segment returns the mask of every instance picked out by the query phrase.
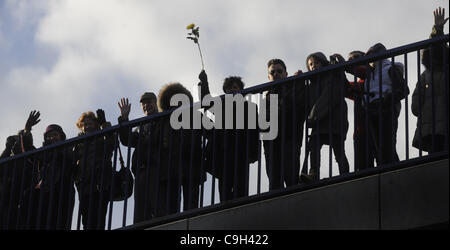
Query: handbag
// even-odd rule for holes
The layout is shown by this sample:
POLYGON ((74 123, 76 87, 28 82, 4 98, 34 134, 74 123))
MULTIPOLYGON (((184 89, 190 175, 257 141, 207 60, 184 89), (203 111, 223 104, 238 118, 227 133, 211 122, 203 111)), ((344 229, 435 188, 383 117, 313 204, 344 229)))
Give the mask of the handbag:
POLYGON ((121 166, 120 170, 118 171, 114 171, 114 177, 113 175, 114 180, 113 195, 112 201, 120 201, 128 199, 132 195, 133 191, 134 181, 130 168, 125 167, 120 148, 118 145, 119 149, 119 158, 121 166))

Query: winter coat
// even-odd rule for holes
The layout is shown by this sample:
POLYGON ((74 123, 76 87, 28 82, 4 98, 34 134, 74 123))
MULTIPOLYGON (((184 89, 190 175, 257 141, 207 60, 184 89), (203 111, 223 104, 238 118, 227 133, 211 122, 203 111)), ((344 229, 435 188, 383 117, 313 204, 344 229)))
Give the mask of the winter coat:
POLYGON ((237 127, 237 120, 236 103, 233 104, 233 128, 226 130, 225 105, 222 105, 222 115, 224 116, 222 122, 222 129, 216 129, 214 128, 206 131, 208 141, 206 153, 206 170, 214 176, 220 179, 224 177, 224 170, 226 173, 230 182, 234 176, 234 168, 239 168, 237 173, 244 174, 249 165, 257 160, 258 152, 259 132, 257 119, 257 106, 252 102, 244 101, 244 110, 243 114, 244 122, 244 129, 233 129, 237 127), (256 114, 255 128, 250 129, 248 120, 249 114, 249 109, 255 110, 256 114))
MULTIPOLYGON (((328 135, 331 130, 331 134, 341 136, 345 140, 348 129, 347 106, 345 99, 346 90, 345 87, 348 84, 345 77, 344 72, 328 72, 314 76, 311 80, 311 84, 307 86, 308 100, 308 126, 312 128, 312 132, 311 135, 322 134, 328 135)), ((309 57, 313 56, 321 61, 323 67, 329 64, 326 58, 326 56, 319 52, 311 55, 309 57)))
MULTIPOLYGON (((444 136, 447 134, 448 104, 448 93, 449 89, 448 82, 448 77, 446 82, 444 69, 448 69, 448 60, 447 65, 443 66, 443 48, 441 44, 422 50, 423 56, 422 64, 425 66, 425 70, 421 75, 413 93, 411 109, 413 114, 418 117, 417 124, 413 140, 413 146, 424 151, 432 151, 432 144, 433 124, 435 135, 444 136), (434 95, 434 123, 433 120, 433 93, 434 95), (432 53, 433 58, 429 59, 432 53), (430 71, 432 67, 433 72, 430 71)), ((430 37, 432 38, 443 34, 443 27, 438 27, 434 26, 430 37)), ((445 45, 447 53, 449 48, 445 45)))
POLYGON ((272 140, 263 140, 264 155, 266 162, 266 173, 269 178, 271 188, 278 188, 279 179, 282 178, 289 185, 297 184, 300 168, 300 153, 303 137, 303 126, 305 119, 305 84, 303 80, 296 80, 288 83, 285 83, 281 86, 277 86, 267 92, 266 99, 266 118, 269 119, 270 115, 270 106, 272 94, 278 94, 278 105, 277 109, 278 115, 278 130, 277 137, 272 140), (283 172, 285 176, 279 177, 283 172))
MULTIPOLYGON (((151 168, 150 176, 159 177, 159 182, 181 182, 181 184, 186 185, 189 183, 199 184, 206 180, 206 175, 202 169, 202 130, 198 129, 193 129, 193 112, 200 112, 191 109, 191 125, 190 129, 181 128, 177 130, 173 129, 170 123, 170 115, 164 116, 157 121, 155 137, 156 137, 157 159, 158 164, 153 168, 151 168)), ((162 88, 159 93, 158 100, 158 107, 161 112, 167 111, 173 109, 170 105, 170 99, 176 94, 184 94, 188 96, 191 104, 193 99, 191 94, 185 87, 178 83, 170 83, 162 88)))
POLYGON ((414 115, 418 117, 417 124, 413 140, 413 146, 424 151, 429 151, 432 149, 431 138, 433 131, 433 124, 435 131, 435 135, 445 136, 447 132, 448 106, 448 96, 445 95, 446 87, 448 92, 448 82, 445 84, 445 73, 435 69, 432 75, 430 70, 426 69, 421 75, 413 94, 412 101, 412 111, 414 115), (434 94, 434 114, 433 111, 433 101, 432 94, 434 94), (422 146, 420 146, 420 140, 422 137, 422 146), (433 121, 433 113, 435 121, 433 121))
MULTIPOLYGON (((70 150, 67 150, 65 157, 60 149, 54 149, 43 153, 18 160, 16 164, 13 163, 9 166, 15 166, 16 172, 16 177, 13 181, 13 169, 10 170, 8 181, 10 184, 15 183, 10 189, 15 191, 16 197, 12 202, 20 209, 16 211, 21 214, 18 221, 19 229, 34 229, 38 220, 39 204, 42 203, 42 205, 40 217, 45 218, 51 208, 53 216, 50 221, 49 228, 56 229, 57 223, 56 219, 59 212, 59 204, 63 208, 60 213, 61 217, 61 226, 57 229, 69 229, 71 222, 68 221, 73 209, 74 199, 73 174, 74 166, 70 150), (18 194, 22 195, 20 200, 18 194), (28 219, 31 224, 27 224, 28 219), (49 206, 51 200, 52 206, 49 206)), ((23 150, 26 152, 34 149, 31 131, 26 133, 23 130, 19 132, 19 141, 22 135, 22 140, 16 143, 12 150, 11 155, 18 154, 23 150)), ((45 229, 47 225, 47 219, 41 219, 37 228, 45 229)))
MULTIPOLYGON (((75 145, 74 149, 76 161, 75 182, 79 193, 86 195, 90 194, 92 180, 94 186, 94 190, 100 191, 102 187, 104 191, 108 191, 111 185, 112 167, 112 161, 111 159, 113 155, 115 144, 115 136, 112 134, 108 134, 103 136, 88 139, 87 143, 83 141, 75 145), (86 151, 86 155, 83 154, 86 151), (86 150, 87 145, 87 152, 86 150)), ((105 124, 102 124, 101 129, 111 126, 107 121, 105 124)), ((80 131, 79 136, 85 135, 80 131)))
POLYGON ((45 159, 43 156, 39 157, 38 162, 38 180, 40 183, 40 187, 41 191, 50 192, 52 188, 56 190, 61 188, 61 185, 67 186, 73 188, 75 166, 72 154, 69 150, 67 150, 65 156, 61 148, 56 150, 58 151, 52 150, 46 154, 45 159))
MULTIPOLYGON (((132 165, 131 169, 136 177, 137 170, 146 168, 148 164, 149 167, 156 166, 157 162, 157 155, 158 143, 157 130, 158 126, 157 121, 153 120, 148 123, 144 124, 133 131, 129 134, 128 128, 121 128, 119 132, 120 140, 123 145, 131 147, 136 148, 132 156, 132 165)), ((119 117, 117 122, 122 123, 129 120, 119 117)))
MULTIPOLYGON (((17 229, 17 219, 24 216, 19 216, 20 200, 23 199, 24 195, 36 181, 36 176, 33 172, 33 162, 29 157, 6 162, 0 166, 0 176, 1 180, 0 195, 0 229, 17 229)), ((21 130, 16 138, 16 141, 12 147, 5 151, 3 156, 7 157, 17 155, 23 152, 34 150, 32 133, 21 130)), ((22 222, 19 221, 19 229, 22 222)))
MULTIPOLYGON (((204 157, 206 159, 205 166, 205 170, 217 178, 222 179, 225 172, 228 181, 232 181, 234 177, 235 168, 237 168, 237 174, 245 174, 250 164, 258 160, 258 151, 259 133, 257 108, 256 104, 247 100, 244 101, 244 110, 243 114, 244 122, 244 129, 237 129, 237 120, 236 103, 233 103, 233 120, 234 124, 232 129, 226 129, 225 104, 225 99, 222 97, 222 129, 213 128, 206 131, 206 136, 208 141, 206 146, 207 148, 204 157), (249 109, 255 110, 255 129, 249 129, 249 109)), ((202 98, 210 93, 208 83, 201 83, 202 91, 202 98)), ((207 111, 210 108, 205 107, 207 111)))
POLYGON ((296 146, 298 143, 301 147, 303 135, 303 124, 305 120, 305 84, 303 80, 295 80, 284 85, 275 87, 267 92, 266 97, 266 115, 267 121, 270 117, 270 94, 278 94, 278 133, 277 137, 274 141, 275 144, 280 144, 281 147, 283 132, 284 134, 284 140, 286 145, 292 145, 293 141, 296 146), (294 117, 295 115, 295 123, 293 123, 294 117))
MULTIPOLYGON (((0 190, 3 190, 3 185, 5 188, 5 193, 9 193, 11 189, 12 190, 19 191, 21 185, 22 179, 22 175, 25 179, 23 180, 24 184, 24 189, 29 188, 31 180, 36 184, 36 179, 32 180, 33 170, 33 162, 32 158, 24 158, 13 161, 10 161, 5 164, 0 166, 0 181, 2 185, 0 188, 0 190), (10 186, 14 183, 14 187, 10 186)), ((31 132, 25 132, 24 130, 20 130, 16 137, 15 135, 16 141, 8 148, 6 148, 2 155, 3 158, 20 154, 24 152, 30 151, 36 149, 33 144, 33 140, 31 132)))

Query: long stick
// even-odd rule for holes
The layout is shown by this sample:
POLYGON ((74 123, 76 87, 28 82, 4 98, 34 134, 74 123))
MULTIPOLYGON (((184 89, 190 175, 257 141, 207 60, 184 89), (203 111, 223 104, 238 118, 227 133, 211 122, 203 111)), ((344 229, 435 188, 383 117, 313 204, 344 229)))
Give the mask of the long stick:
POLYGON ((199 42, 197 42, 198 47, 201 59, 202 66, 202 70, 204 70, 204 64, 202 56, 202 53, 200 47, 199 42))

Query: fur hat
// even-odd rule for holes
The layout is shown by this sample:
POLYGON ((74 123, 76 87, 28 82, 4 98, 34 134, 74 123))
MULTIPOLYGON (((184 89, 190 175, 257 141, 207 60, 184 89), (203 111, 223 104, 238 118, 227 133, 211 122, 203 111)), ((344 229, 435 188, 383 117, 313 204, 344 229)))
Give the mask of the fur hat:
POLYGON ((173 96, 177 94, 183 94, 187 95, 189 99, 191 105, 193 102, 193 98, 189 90, 186 89, 182 84, 177 82, 172 82, 174 83, 169 83, 163 86, 160 91, 158 97, 157 102, 158 100, 158 108, 161 112, 175 108, 172 106, 170 106, 170 101, 173 96))

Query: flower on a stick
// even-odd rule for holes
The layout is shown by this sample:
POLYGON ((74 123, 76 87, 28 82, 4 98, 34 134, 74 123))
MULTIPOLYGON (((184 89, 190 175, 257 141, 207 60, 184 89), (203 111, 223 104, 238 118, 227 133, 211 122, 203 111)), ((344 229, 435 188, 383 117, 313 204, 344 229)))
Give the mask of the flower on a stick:
POLYGON ((188 39, 193 40, 195 44, 197 44, 199 50, 202 66, 203 71, 204 69, 204 65, 203 61, 202 54, 199 43, 199 27, 196 27, 194 23, 192 23, 186 27, 187 30, 191 30, 190 31, 188 34, 187 40, 188 39))

